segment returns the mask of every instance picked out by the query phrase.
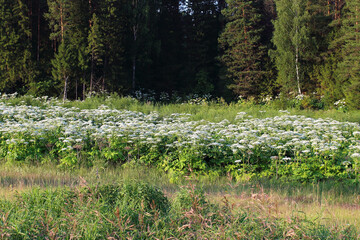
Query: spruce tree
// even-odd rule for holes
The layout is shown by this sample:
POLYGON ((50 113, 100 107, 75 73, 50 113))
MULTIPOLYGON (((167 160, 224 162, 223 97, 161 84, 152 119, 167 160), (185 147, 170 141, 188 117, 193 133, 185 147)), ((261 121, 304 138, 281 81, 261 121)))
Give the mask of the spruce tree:
POLYGON ((301 94, 308 63, 306 58, 311 52, 310 35, 308 26, 310 17, 306 7, 306 0, 276 0, 277 18, 274 22, 274 27, 273 42, 276 49, 270 52, 271 56, 275 59, 275 64, 278 71, 278 75, 277 80, 281 87, 284 93, 294 93, 301 94))
POLYGON ((341 52, 342 56, 342 61, 340 61, 337 67, 338 76, 342 84, 347 103, 354 108, 360 108, 360 25, 360 2, 357 0, 347 0, 345 8, 345 15, 343 19, 343 24, 341 29, 342 37, 341 39, 344 45, 341 52))
POLYGON ((261 17, 254 5, 257 1, 233 0, 228 0, 227 2, 228 6, 222 12, 227 19, 227 23, 224 30, 219 39, 220 46, 224 51, 221 60, 227 68, 228 76, 233 82, 228 86, 233 90, 235 94, 245 97, 257 96, 259 93, 259 85, 264 73, 261 64, 261 62, 264 56, 264 47, 260 42, 260 38, 262 30, 261 26, 259 24, 261 17))
POLYGON ((89 4, 90 4, 88 0, 71 0, 69 12, 69 23, 67 31, 67 36, 73 57, 72 62, 71 71, 72 79, 71 84, 69 87, 69 97, 77 99, 80 91, 79 84, 81 83, 85 84, 86 70, 89 67, 84 65, 89 63, 89 56, 86 50, 88 44, 89 24, 91 16, 89 9, 89 4))
POLYGON ((344 94, 342 88, 343 83, 341 82, 336 69, 338 64, 342 58, 341 50, 344 44, 342 40, 341 26, 343 17, 341 13, 344 5, 344 0, 334 0, 330 1, 326 0, 319 0, 318 6, 318 10, 315 9, 315 13, 321 12, 313 17, 312 29, 316 29, 315 33, 322 33, 317 35, 317 44, 319 48, 317 56, 321 58, 319 63, 314 67, 314 71, 311 73, 311 77, 317 80, 317 91, 322 97, 322 101, 331 106, 337 100, 344 98, 344 94), (323 24, 328 22, 327 27, 323 24))
POLYGON ((31 32, 29 26, 29 19, 27 16, 28 9, 22 0, 11 1, 5 0, 0 0, 0 91, 18 91, 32 83, 35 77, 31 53, 31 32))
POLYGON ((94 13, 92 18, 91 21, 91 25, 89 34, 88 39, 88 50, 87 50, 90 55, 91 60, 89 61, 91 62, 90 69, 91 73, 90 74, 90 92, 91 94, 94 89, 93 89, 96 67, 98 65, 102 63, 103 61, 103 57, 104 53, 103 48, 104 47, 102 42, 103 36, 101 36, 100 28, 99 24, 98 19, 95 13, 94 13))
POLYGON ((69 85, 69 78, 71 74, 71 62, 73 59, 73 57, 71 53, 71 49, 69 48, 69 44, 67 44, 64 40, 60 45, 58 49, 58 51, 55 55, 54 59, 51 62, 53 67, 52 70, 52 75, 54 79, 58 83, 56 87, 61 87, 63 84, 63 101, 67 100, 67 96, 69 85))
POLYGON ((158 41, 160 42, 159 53, 155 59, 155 72, 157 80, 153 84, 158 91, 169 91, 181 88, 181 77, 180 75, 184 58, 183 39, 182 18, 179 6, 179 0, 163 0, 160 7, 159 26, 157 36, 158 41))
POLYGON ((97 42, 99 54, 96 67, 96 74, 97 84, 99 88, 95 90, 103 90, 116 91, 122 88, 125 83, 123 70, 124 64, 124 39, 130 29, 126 16, 127 5, 130 2, 126 0, 99 0, 95 9, 94 10, 98 19, 98 23, 99 27, 97 35, 99 35, 97 42))
MULTIPOLYGON (((140 50, 146 35, 150 32, 149 31, 147 23, 149 11, 149 2, 145 0, 134 0, 127 4, 128 11, 128 15, 127 17, 131 35, 129 39, 130 45, 130 54, 132 69, 131 84, 133 92, 138 86, 137 81, 137 69, 138 65, 137 64, 139 60, 139 54, 141 54, 140 50)), ((146 50, 143 48, 144 52, 146 50)))
POLYGON ((213 0, 192 0, 183 2, 187 5, 186 11, 183 12, 184 32, 184 51, 186 55, 184 62, 183 81, 182 79, 183 90, 193 93, 204 94, 213 93, 213 91, 217 81, 218 71, 218 63, 216 59, 218 55, 217 39, 220 31, 219 15, 217 11, 217 1, 213 0))

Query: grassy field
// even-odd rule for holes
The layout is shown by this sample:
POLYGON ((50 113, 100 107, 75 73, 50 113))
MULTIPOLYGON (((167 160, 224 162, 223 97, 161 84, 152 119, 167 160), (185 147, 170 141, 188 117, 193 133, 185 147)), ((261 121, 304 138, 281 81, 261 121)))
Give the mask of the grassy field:
POLYGON ((130 166, 116 169, 80 169, 73 172, 57 170, 53 167, 12 167, 2 166, 0 172, 0 202, 2 219, 0 232, 5 239, 62 238, 70 238, 72 235, 80 239, 91 239, 107 237, 121 238, 132 237, 136 239, 164 239, 168 238, 191 239, 257 239, 262 238, 275 239, 358 239, 360 231, 360 187, 333 182, 325 182, 314 184, 303 184, 274 182, 249 182, 239 183, 228 177, 209 179, 191 175, 176 183, 171 182, 167 174, 155 169, 130 166), (146 198, 145 186, 152 190, 156 189, 163 193, 168 202, 168 210, 162 212, 158 209, 140 209, 153 201, 146 198), (117 198, 124 184, 139 187, 140 193, 130 192, 117 198), (121 201, 127 194, 131 194, 131 201, 137 201, 133 207, 126 208, 121 201), (79 222, 74 226, 62 226, 71 220, 79 222), (73 199, 71 210, 67 206, 70 195, 73 199), (138 219, 142 217, 146 218, 143 223, 138 219), (90 219, 82 219, 85 213, 90 219), (26 206, 27 212, 21 210, 26 206), (106 202, 112 200, 112 205, 106 202), (115 223, 117 217, 119 222, 115 223))
POLYGON ((329 118, 343 122, 347 121, 360 123, 360 110, 351 110, 345 111, 333 109, 322 110, 318 110, 291 108, 283 108, 282 105, 270 104, 259 105, 251 102, 233 103, 227 103, 223 101, 214 101, 200 102, 199 104, 187 103, 170 103, 166 104, 162 103, 142 102, 130 97, 119 97, 115 95, 106 97, 96 96, 88 98, 84 101, 68 101, 64 103, 58 100, 45 97, 39 98, 35 98, 31 96, 21 96, 14 98, 10 98, 0 99, 0 101, 10 105, 27 105, 36 106, 44 108, 50 105, 60 105, 68 108, 89 109, 96 109, 103 105, 107 106, 111 109, 136 111, 148 114, 155 111, 161 116, 168 116, 174 113, 184 113, 191 114, 190 120, 207 120, 213 122, 218 122, 226 119, 233 122, 238 112, 246 112, 256 118, 261 118, 274 117, 279 115, 279 111, 285 110, 292 115, 301 115, 314 118, 329 118))
POLYGON ((360 187, 357 157, 359 141, 358 126, 360 119, 360 111, 342 112, 336 110, 318 111, 289 109, 285 111, 268 105, 259 106, 248 103, 234 104, 207 102, 200 104, 162 104, 142 103, 134 99, 114 97, 108 98, 95 97, 82 102, 78 101, 62 103, 56 100, 27 97, 2 99, 1 111, 0 218, 0 239, 275 239, 360 239, 360 187), (229 146, 247 138, 248 146, 265 138, 264 133, 271 136, 277 146, 289 147, 287 151, 282 147, 275 150, 264 141, 255 148, 245 148, 245 153, 231 150, 229 146), (305 148, 297 148, 296 141, 312 140, 315 133, 307 134, 313 128, 318 129, 316 140, 328 149, 322 151, 316 143, 305 148), (286 138, 276 139, 277 132, 271 133, 275 127, 288 134, 286 138), (194 136, 201 139, 182 146, 180 141, 187 142, 187 133, 194 136), (76 125, 81 121, 92 124, 88 133, 76 125), (149 131, 143 141, 132 137, 136 132, 149 131), (93 135, 106 133, 107 129, 116 132, 117 136, 93 135), (262 129, 250 127, 244 130, 248 124, 266 126, 262 129), (292 162, 278 162, 282 157, 294 159, 292 162), (127 110, 132 112, 115 112, 110 109, 127 110), (248 134, 240 138, 236 137, 244 131, 248 134), (267 161, 274 155, 278 157, 273 161, 267 161), (162 135, 171 130, 174 135, 162 135), (128 122, 133 125, 115 125, 128 122), (234 162, 242 156, 243 162, 234 162), (167 151, 168 147, 174 149, 172 153, 167 151), (236 126, 240 126, 235 132, 231 132, 236 126), (64 123, 53 128, 59 121, 64 123), (228 134, 224 141, 222 134, 228 134), (304 133, 301 128, 309 128, 304 133), (180 113, 189 115, 171 115, 180 113))

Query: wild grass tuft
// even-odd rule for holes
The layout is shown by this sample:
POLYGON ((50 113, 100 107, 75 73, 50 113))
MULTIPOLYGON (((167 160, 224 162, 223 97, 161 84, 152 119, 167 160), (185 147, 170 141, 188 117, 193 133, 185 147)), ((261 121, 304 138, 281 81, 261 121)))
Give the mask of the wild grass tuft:
POLYGON ((53 190, 43 190, 36 187, 29 192, 18 194, 16 201, 0 200, 0 235, 7 239, 97 239, 124 239, 128 238, 139 239, 236 239, 306 239, 357 239, 359 232, 354 226, 346 225, 325 225, 315 219, 309 218, 305 215, 294 214, 285 218, 280 216, 274 209, 271 197, 264 193, 253 194, 246 207, 241 206, 223 196, 222 203, 213 203, 194 185, 189 185, 172 199, 167 198, 160 190, 146 183, 138 182, 103 185, 89 185, 85 185, 74 188, 60 188, 53 190))

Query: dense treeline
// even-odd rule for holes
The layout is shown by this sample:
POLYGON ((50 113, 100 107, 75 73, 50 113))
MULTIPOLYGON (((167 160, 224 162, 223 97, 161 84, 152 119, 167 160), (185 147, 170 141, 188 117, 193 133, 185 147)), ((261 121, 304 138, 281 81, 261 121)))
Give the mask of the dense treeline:
POLYGON ((262 99, 266 96, 274 96, 280 93, 284 96, 310 95, 314 93, 329 103, 345 98, 349 106, 360 107, 360 63, 359 0, 210 0, 4 0, 0 0, 0 91, 28 93, 36 95, 49 95, 81 100, 90 92, 116 92, 123 94, 142 88, 163 92, 210 94, 229 98, 241 95, 246 98, 262 99))

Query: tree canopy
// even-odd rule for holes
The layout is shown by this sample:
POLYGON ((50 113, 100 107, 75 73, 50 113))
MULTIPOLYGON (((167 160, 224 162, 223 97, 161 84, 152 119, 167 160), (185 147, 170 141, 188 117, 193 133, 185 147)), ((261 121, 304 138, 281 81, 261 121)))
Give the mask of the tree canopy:
POLYGON ((274 97, 280 93, 290 96, 315 93, 332 103, 345 98, 349 105, 356 108, 360 106, 359 0, 221 0, 130 0, 20 0, 10 1, 0 0, 0 91, 47 95, 73 99, 82 99, 95 92, 116 92, 120 94, 128 94, 140 89, 149 89, 170 94, 208 94, 225 97, 230 100, 238 97, 260 99, 266 96, 274 97))

